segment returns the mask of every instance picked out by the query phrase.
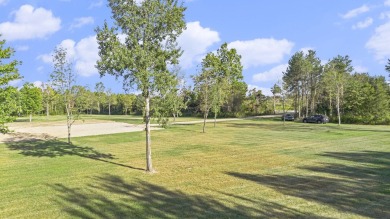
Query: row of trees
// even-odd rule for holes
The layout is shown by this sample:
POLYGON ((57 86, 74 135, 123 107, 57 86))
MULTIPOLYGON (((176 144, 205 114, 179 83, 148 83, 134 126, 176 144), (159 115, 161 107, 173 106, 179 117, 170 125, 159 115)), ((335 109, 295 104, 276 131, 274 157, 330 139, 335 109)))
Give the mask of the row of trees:
MULTIPOLYGON (((289 109, 289 100, 293 100, 292 106, 299 117, 319 112, 323 112, 331 116, 336 112, 340 124, 343 115, 351 115, 354 119, 368 112, 370 121, 380 121, 387 116, 389 94, 388 87, 383 77, 372 77, 367 74, 352 74, 351 61, 348 56, 337 56, 323 66, 313 50, 306 54, 299 52, 290 59, 288 68, 284 74, 283 85, 275 85, 272 90, 273 98, 265 97, 262 92, 255 89, 247 91, 247 85, 243 82, 241 58, 234 49, 228 49, 226 43, 215 53, 209 53, 202 61, 200 72, 194 76, 194 89, 184 88, 181 84, 177 72, 178 61, 182 52, 175 41, 185 28, 184 13, 186 8, 179 4, 178 0, 149 0, 140 2, 124 0, 109 0, 109 6, 112 10, 112 17, 115 21, 112 28, 105 22, 103 26, 96 29, 100 57, 96 66, 101 75, 110 74, 122 79, 125 90, 135 88, 142 93, 131 100, 140 107, 144 117, 146 138, 146 170, 153 173, 151 146, 150 119, 155 116, 163 124, 167 121, 166 117, 172 115, 178 116, 182 111, 201 113, 206 121, 210 112, 216 117, 222 113, 233 115, 245 115, 276 111, 277 102, 282 103, 283 109, 289 109), (362 109, 375 106, 374 111, 364 111, 362 109)), ((70 144, 70 130, 75 118, 73 113, 102 112, 103 106, 108 107, 108 114, 112 113, 110 108, 117 106, 120 95, 115 95, 102 84, 97 84, 94 91, 76 85, 72 65, 67 58, 67 52, 62 48, 56 48, 53 58, 54 67, 48 84, 40 91, 46 112, 61 110, 67 114, 68 142, 70 144)), ((31 95, 39 95, 39 90, 34 90, 28 83, 19 92, 24 105, 18 104, 14 95, 19 95, 16 89, 8 85, 10 81, 20 78, 16 67, 20 62, 12 61, 4 64, 0 62, 0 128, 2 133, 6 131, 5 123, 11 121, 10 115, 16 112, 19 105, 26 113, 31 115, 39 104, 34 105, 27 97, 31 95)), ((4 41, 0 41, 0 59, 9 59, 14 51, 9 48, 3 49, 4 41)), ((129 107, 124 106, 126 101, 121 101, 126 114, 129 107)), ((388 71, 390 63, 385 67, 388 71)))
MULTIPOLYGON (((339 124, 343 121, 357 123, 390 123, 389 112, 388 114, 390 96, 388 84, 383 76, 371 76, 366 73, 361 73, 355 72, 351 64, 352 62, 348 56, 337 56, 322 65, 320 60, 316 55, 315 51, 311 50, 306 54, 299 52, 294 54, 289 61, 287 69, 283 77, 283 85, 279 87, 278 91, 279 95, 288 95, 293 101, 294 111, 298 117, 307 116, 316 113, 321 113, 329 115, 331 117, 336 117, 339 124)), ((390 63, 386 68, 388 72, 390 63)))

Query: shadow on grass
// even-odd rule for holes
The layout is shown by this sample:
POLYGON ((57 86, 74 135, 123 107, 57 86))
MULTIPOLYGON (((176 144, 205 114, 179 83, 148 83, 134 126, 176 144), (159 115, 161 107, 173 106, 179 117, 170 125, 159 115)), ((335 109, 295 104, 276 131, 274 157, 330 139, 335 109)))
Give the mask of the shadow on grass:
POLYGON ((33 140, 27 140, 14 142, 10 141, 5 143, 10 150, 19 151, 19 153, 26 156, 35 157, 48 157, 52 158, 64 156, 76 156, 84 158, 92 159, 98 161, 112 164, 120 166, 137 170, 145 170, 131 166, 118 163, 111 161, 115 158, 114 155, 107 153, 102 153, 98 151, 91 147, 84 147, 71 144, 67 144, 66 142, 55 140, 41 140, 35 139, 33 140))
POLYGON ((362 151, 364 152, 346 153, 337 153, 329 152, 320 155, 344 161, 344 164, 336 163, 324 163, 320 166, 310 167, 302 167, 302 169, 317 173, 314 175, 263 175, 247 174, 235 172, 229 172, 226 174, 239 178, 255 182, 270 187, 283 194, 297 197, 327 205, 344 212, 348 212, 360 215, 360 216, 378 218, 390 218, 390 152, 362 151))
POLYGON ((93 183, 81 188, 70 188, 62 184, 50 185, 58 195, 54 201, 71 217, 88 218, 249 218, 258 217, 267 218, 271 217, 282 218, 290 218, 294 217, 299 218, 320 218, 315 215, 302 213, 296 210, 278 204, 263 200, 259 201, 252 200, 236 196, 225 194, 225 197, 229 197, 229 206, 221 201, 209 196, 201 195, 192 195, 186 194, 180 191, 175 191, 143 181, 138 181, 130 183, 120 177, 113 175, 104 175, 100 177, 93 178, 93 183), (242 202, 252 203, 252 205, 241 204, 242 202))

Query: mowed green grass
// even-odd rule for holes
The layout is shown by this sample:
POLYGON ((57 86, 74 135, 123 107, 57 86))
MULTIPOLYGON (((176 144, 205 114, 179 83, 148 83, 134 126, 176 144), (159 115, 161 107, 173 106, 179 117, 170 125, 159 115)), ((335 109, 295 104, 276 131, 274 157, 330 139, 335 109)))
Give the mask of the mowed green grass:
POLYGON ((215 129, 212 124, 207 124, 206 133, 201 133, 202 124, 177 125, 164 130, 152 132, 153 164, 158 173, 154 174, 145 173, 145 145, 144 132, 74 138, 72 147, 61 141, 42 141, 0 144, 0 218, 273 218, 390 218, 390 126, 362 126, 352 125, 316 124, 288 123, 284 126, 280 121, 254 119, 219 123, 215 129))

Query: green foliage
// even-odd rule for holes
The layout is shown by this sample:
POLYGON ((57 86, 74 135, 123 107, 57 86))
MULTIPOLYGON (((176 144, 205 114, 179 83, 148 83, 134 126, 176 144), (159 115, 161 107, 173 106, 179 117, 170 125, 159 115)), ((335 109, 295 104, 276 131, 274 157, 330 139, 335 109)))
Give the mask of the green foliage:
POLYGON ((42 110, 42 102, 43 98, 41 89, 36 87, 31 83, 25 83, 21 89, 20 88, 21 99, 21 103, 22 111, 27 114, 31 115, 42 110))
POLYGON ((126 116, 128 113, 130 114, 136 98, 136 95, 132 94, 118 94, 118 102, 122 109, 122 114, 123 112, 126 116))
POLYGON ((123 78, 123 88, 128 91, 135 86, 140 91, 145 103, 144 111, 146 131, 147 171, 154 172, 151 162, 150 111, 150 100, 153 95, 158 95, 166 93, 174 83, 175 78, 167 67, 178 64, 178 59, 182 53, 180 49, 177 45, 176 40, 185 28, 184 13, 185 7, 179 5, 178 0, 147 0, 139 3, 134 0, 109 0, 109 6, 112 11, 112 17, 115 21, 115 27, 110 28, 106 21, 103 26, 96 28, 97 38, 100 58, 97 62, 97 67, 101 75, 108 74, 123 78), (124 36, 125 39, 121 41, 119 36, 124 36))
POLYGON ((385 70, 390 73, 390 59, 388 59, 388 63, 385 67, 385 70))
POLYGON ((318 96, 322 71, 323 67, 322 68, 320 59, 316 56, 316 52, 310 49, 306 55, 301 51, 294 54, 289 61, 288 67, 284 73, 283 80, 286 91, 291 93, 294 99, 294 109, 300 118, 303 115, 307 116, 316 112, 316 104, 319 97, 318 96))
POLYGON ((230 99, 234 97, 231 91, 237 83, 242 82, 243 77, 242 72, 241 56, 237 54, 236 49, 228 49, 226 42, 218 49, 216 55, 210 51, 202 61, 202 69, 200 74, 193 77, 196 91, 200 101, 200 108, 204 115, 205 122, 211 109, 214 114, 214 119, 216 119, 217 115, 220 111, 222 106, 230 99))
POLYGON ((21 64, 21 62, 14 60, 10 60, 14 54, 14 50, 9 47, 5 47, 5 40, 0 40, 0 133, 4 133, 8 132, 8 128, 5 124, 9 122, 13 121, 12 114, 16 111, 17 107, 17 101, 15 98, 17 90, 9 85, 10 82, 21 78, 18 72, 17 66, 21 64))
POLYGON ((62 47, 56 47, 54 51, 53 60, 54 65, 53 72, 50 74, 51 84, 56 91, 59 95, 62 100, 60 101, 65 107, 67 118, 68 140, 68 144, 71 144, 71 127, 74 122, 78 116, 79 112, 75 105, 77 97, 76 90, 77 89, 73 89, 74 84, 76 81, 76 76, 72 68, 72 63, 68 59, 67 54, 68 54, 66 49, 62 47), (74 118, 74 112, 77 116, 74 118))
POLYGON ((349 58, 349 56, 342 56, 338 55, 338 56, 334 58, 327 63, 325 67, 324 74, 324 81, 326 85, 329 89, 329 94, 330 92, 334 98, 335 96, 336 105, 338 120, 338 124, 341 125, 341 116, 343 101, 345 86, 348 81, 353 70, 351 63, 352 62, 349 58))

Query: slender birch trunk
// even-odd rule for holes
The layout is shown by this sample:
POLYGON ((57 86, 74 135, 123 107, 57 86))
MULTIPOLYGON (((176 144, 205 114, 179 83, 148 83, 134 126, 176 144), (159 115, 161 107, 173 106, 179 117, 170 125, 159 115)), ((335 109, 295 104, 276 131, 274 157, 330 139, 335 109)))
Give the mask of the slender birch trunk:
POLYGON ((153 173, 154 171, 153 167, 152 166, 152 156, 151 141, 150 122, 150 94, 148 93, 146 98, 145 99, 145 117, 146 129, 145 127, 146 135, 146 171, 149 172, 153 173))

